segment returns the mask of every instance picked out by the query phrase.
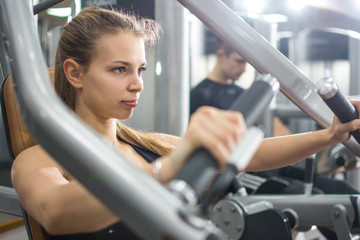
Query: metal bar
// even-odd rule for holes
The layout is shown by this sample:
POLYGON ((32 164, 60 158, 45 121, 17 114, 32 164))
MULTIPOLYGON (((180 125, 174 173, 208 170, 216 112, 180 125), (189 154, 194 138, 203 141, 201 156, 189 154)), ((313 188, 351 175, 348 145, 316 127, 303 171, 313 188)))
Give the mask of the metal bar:
POLYGON ((331 218, 332 210, 335 205, 340 204, 344 206, 347 212, 347 216, 346 217, 350 228, 358 226, 352 226, 359 217, 359 199, 357 195, 312 195, 310 196, 302 194, 304 195, 263 195, 241 196, 240 197, 234 196, 233 198, 246 205, 255 202, 266 201, 272 203, 274 207, 282 211, 288 209, 294 210, 298 216, 298 228, 309 228, 314 225, 321 226, 325 226, 329 227, 333 226, 333 222, 331 218))
POLYGON ((0 186, 0 212, 5 213, 12 215, 21 217, 22 215, 21 207, 17 194, 13 188, 2 186, 0 186))
POLYGON ((189 53, 188 47, 189 43, 188 28, 189 30, 187 15, 187 11, 178 2, 174 1, 155 0, 155 16, 164 31, 160 44, 156 48, 156 77, 154 93, 155 101, 156 105, 154 113, 156 117, 153 129, 157 132, 161 132, 179 136, 183 135, 187 127, 189 119, 189 97, 190 87, 188 79, 189 75, 189 69, 188 65, 189 53))
MULTIPOLYGON (((334 115, 315 91, 315 84, 310 80, 288 59, 283 55, 267 41, 239 16, 221 1, 217 0, 199 0, 195 1, 189 0, 177 0, 182 4, 226 42, 236 49, 256 70, 263 74, 268 73, 277 78, 280 83, 281 92, 286 96, 303 111, 307 114, 323 127, 328 127, 331 123, 334 115)), ((360 157, 360 147, 353 137, 344 144, 348 147, 356 154, 360 157)))
POLYGON ((42 2, 41 2, 37 4, 33 7, 33 13, 34 15, 38 14, 43 11, 59 3, 65 1, 63 0, 47 0, 42 2))
POLYGON ((197 229, 186 223, 179 215, 179 209, 183 205, 178 199, 156 181, 127 161, 119 152, 106 142, 92 129, 75 117, 57 96, 50 82, 33 21, 32 9, 21 0, 0 1, 1 18, 6 24, 6 36, 9 40, 9 49, 12 60, 12 71, 14 75, 14 86, 20 109, 21 114, 28 129, 36 141, 58 162, 66 169, 92 193, 96 196, 116 214, 122 218, 131 229, 144 239, 206 239, 209 233, 206 229, 197 229))

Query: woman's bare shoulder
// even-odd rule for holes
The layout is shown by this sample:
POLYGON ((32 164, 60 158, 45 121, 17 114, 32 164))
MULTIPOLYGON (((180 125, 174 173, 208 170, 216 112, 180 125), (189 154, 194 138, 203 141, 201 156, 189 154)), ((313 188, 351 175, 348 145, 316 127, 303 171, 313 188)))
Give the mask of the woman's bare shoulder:
POLYGON ((28 148, 19 153, 19 155, 15 157, 15 162, 19 160, 31 159, 36 158, 40 156, 47 157, 45 158, 50 157, 43 148, 39 145, 35 145, 33 146, 28 148))
POLYGON ((24 167, 28 168, 49 167, 56 167, 60 168, 60 167, 48 153, 39 145, 35 145, 22 151, 14 160, 13 169, 16 168, 20 167, 23 169, 24 167))

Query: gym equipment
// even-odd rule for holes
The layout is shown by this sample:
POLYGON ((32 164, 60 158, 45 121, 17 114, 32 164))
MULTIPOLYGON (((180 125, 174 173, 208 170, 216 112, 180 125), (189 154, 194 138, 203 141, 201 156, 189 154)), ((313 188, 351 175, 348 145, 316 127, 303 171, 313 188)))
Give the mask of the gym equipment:
POLYGON ((205 221, 202 228, 193 228, 179 216, 179 209, 183 204, 172 194, 152 178, 131 164, 111 146, 107 143, 94 131, 84 125, 79 119, 75 118, 68 108, 63 104, 56 94, 50 82, 41 51, 36 29, 33 22, 33 11, 30 5, 24 4, 24 0, 0 1, 1 20, 4 25, 4 34, 1 40, 5 42, 8 51, 2 54, 8 54, 11 61, 11 68, 13 76, 15 93, 18 101, 19 108, 25 124, 35 141, 39 143, 66 169, 75 177, 91 192, 119 216, 126 216, 126 224, 135 232, 144 239, 162 239, 166 238, 189 239, 206 239, 210 236, 219 234, 220 230, 213 227, 205 221), (141 231, 137 226, 142 225, 141 231), (157 219, 153 216, 162 216, 157 219))
MULTIPOLYGON (((280 90, 296 105, 316 121, 321 126, 326 127, 330 125, 333 115, 331 111, 316 92, 315 84, 304 75, 297 67, 278 51, 258 33, 241 18, 222 2, 217 0, 200 0, 196 1, 184 0, 177 0, 188 9, 219 36, 223 40, 238 51, 256 70, 263 74, 268 73, 277 78, 280 83, 280 90), (217 9, 209 14, 209 9, 217 9)), ((358 236, 352 236, 348 233, 353 230, 358 233, 357 226, 350 221, 336 221, 336 219, 332 221, 329 217, 333 207, 337 209, 339 201, 345 201, 349 199, 355 199, 350 195, 343 195, 334 197, 326 195, 326 200, 330 203, 324 207, 324 211, 318 214, 323 217, 327 225, 333 226, 339 239, 351 239, 358 236)), ((313 202, 316 202, 315 196, 312 195, 299 199, 304 201, 298 204, 302 206, 297 210, 300 212, 310 212, 314 213, 313 202)), ((356 200, 354 205, 341 212, 336 211, 335 216, 342 216, 342 214, 353 215, 356 223, 359 216, 358 209, 358 204, 356 200)), ((343 143, 358 156, 360 156, 360 146, 353 137, 351 139, 343 143)), ((296 199, 287 195, 283 200, 289 205, 298 205, 296 199)), ((254 202, 264 200, 254 196, 247 196, 254 202)), ((303 218, 298 221, 303 225, 303 218)), ((245 199, 241 198, 240 203, 245 199)), ((269 198, 267 194, 264 198, 269 198)), ((314 220, 313 224, 317 224, 314 220)), ((226 228, 222 229, 226 232, 226 228)))
MULTIPOLYGON (((317 92, 342 123, 345 123, 359 118, 359 113, 350 102, 340 91, 335 81, 329 76, 325 76, 319 80, 317 84, 317 92)), ((359 144, 360 142, 360 132, 358 130, 351 132, 351 134, 359 144)))
POLYGON ((22 216, 22 213, 19 200, 18 199, 17 195, 14 189, 9 187, 1 186, 0 187, 0 212, 6 213, 9 214, 16 216, 22 216))
MULTIPOLYGON (((119 216, 127 216, 123 219, 131 229, 144 239, 226 239, 225 233, 226 229, 222 230, 200 215, 190 214, 184 219, 186 211, 194 207, 181 201, 170 191, 129 163, 116 151, 104 141, 92 130, 86 127, 77 119, 72 114, 57 97, 50 82, 42 56, 35 28, 31 20, 33 11, 22 0, 0 1, 1 18, 5 28, 5 33, 1 41, 5 42, 11 65, 14 78, 14 87, 22 115, 25 123, 33 137, 68 171, 115 213, 119 216), (99 176, 95 180, 92 176, 99 176)), ((312 85, 307 83, 295 67, 282 58, 278 58, 278 53, 259 36, 254 34, 253 30, 243 26, 239 17, 234 18, 234 22, 228 22, 235 14, 219 1, 207 0, 199 0, 190 2, 199 7, 198 11, 208 11, 208 8, 217 9, 207 18, 212 18, 218 25, 213 26, 219 30, 225 28, 231 29, 228 34, 234 34, 233 43, 237 45, 244 40, 245 45, 238 45, 240 49, 252 49, 254 56, 249 53, 245 57, 254 65, 258 65, 262 73, 269 72, 280 81, 282 90, 288 92, 287 96, 295 101, 304 96, 317 107, 322 106, 313 94, 312 85), (287 84, 285 80, 289 80, 291 84, 287 84), (233 31, 238 28, 242 31, 233 31)), ((245 202, 242 206, 246 215, 244 224, 240 226, 243 233, 240 237, 250 236, 251 228, 255 231, 260 231, 249 223, 251 216, 256 221, 256 213, 277 212, 272 219, 278 219, 273 224, 281 222, 284 224, 270 229, 276 232, 278 227, 284 230, 283 236, 287 237, 291 223, 286 221, 285 214, 288 219, 293 215, 286 213, 291 211, 287 211, 282 214, 278 212, 282 205, 291 205, 300 206, 297 215, 302 216, 311 210, 316 196, 307 196, 305 201, 298 202, 288 196, 282 201, 263 196, 272 201, 269 203, 249 195, 249 203, 245 197, 236 195, 235 201, 245 202)), ((322 208, 325 217, 321 218, 321 224, 334 226, 339 236, 346 235, 342 239, 346 239, 347 232, 357 231, 356 219, 359 219, 357 198, 350 196, 339 196, 328 199, 329 203, 321 205, 322 199, 318 201, 322 208), (328 212, 335 204, 334 220, 328 217, 328 212)), ((323 112, 314 113, 314 108, 304 103, 303 108, 315 116, 323 112)), ((299 226, 306 225, 307 217, 297 218, 299 226)), ((319 120, 324 126, 328 123, 326 117, 331 115, 324 114, 319 120)), ((192 9, 190 4, 187 8, 192 9)))
MULTIPOLYGON (((316 92, 316 86, 303 72, 269 43, 255 30, 239 16, 221 1, 217 0, 200 0, 196 1, 186 0, 177 0, 189 10, 220 37, 225 42, 237 50, 240 55, 246 59, 256 70, 262 74, 270 74, 280 82, 280 91, 304 112, 317 122, 321 127, 327 127, 331 124, 333 114, 321 98, 316 92), (216 12, 211 10, 216 8, 216 12)), ((343 143, 358 156, 360 156, 360 146, 353 137, 351 139, 343 143)))
MULTIPOLYGON (((194 153, 184 165, 173 181, 169 183, 168 188, 172 189, 177 192, 176 188, 179 184, 178 181, 185 181, 195 193, 200 201, 203 197, 203 192, 214 179, 219 169, 216 161, 209 152, 204 149, 200 149, 194 153)), ((279 89, 279 84, 276 79, 269 75, 262 75, 253 83, 251 87, 242 94, 233 104, 230 109, 241 112, 248 127, 250 127, 269 105, 273 97, 279 89)), ((247 148, 242 148, 235 151, 221 176, 221 180, 217 178, 216 182, 221 181, 221 186, 228 186, 230 181, 234 178, 238 171, 243 169, 251 158, 256 149, 263 137, 262 130, 254 129, 248 133, 249 137, 241 141, 247 145, 247 148), (240 151, 240 154, 235 153, 240 151), (256 146, 252 148, 249 146, 256 146)))
MULTIPOLYGON (((225 198, 219 201, 215 206, 212 217, 219 223, 220 227, 230 235, 232 239, 264 239, 257 235, 258 238, 248 238, 246 230, 253 227, 247 225, 247 218, 249 214, 263 209, 276 209, 287 216, 288 222, 292 230, 305 231, 309 229, 314 225, 327 227, 335 231, 338 239, 350 240, 359 239, 359 202, 360 200, 358 195, 314 195, 310 196, 304 195, 259 195, 243 196, 233 195, 225 198), (218 208, 223 208, 223 206, 233 211, 227 211, 225 214, 221 211, 215 210, 218 208), (234 233, 238 225, 241 226, 235 235, 234 233), (224 224, 226 219, 230 223, 224 224), (235 226, 230 229, 226 226, 235 226), (236 220, 241 218, 241 221, 236 220)), ((276 234, 275 230, 266 232, 267 235, 260 236, 268 236, 268 239, 284 239, 282 235, 278 238, 271 238, 269 234, 276 234)), ((276 224, 269 221, 262 227, 268 231, 267 224, 276 224)), ((259 215, 256 221, 261 221, 261 216, 259 215)))
POLYGON ((66 1, 64 0, 45 0, 47 1, 43 1, 37 4, 33 7, 33 11, 34 15, 37 14, 38 14, 43 11, 61 2, 66 1))

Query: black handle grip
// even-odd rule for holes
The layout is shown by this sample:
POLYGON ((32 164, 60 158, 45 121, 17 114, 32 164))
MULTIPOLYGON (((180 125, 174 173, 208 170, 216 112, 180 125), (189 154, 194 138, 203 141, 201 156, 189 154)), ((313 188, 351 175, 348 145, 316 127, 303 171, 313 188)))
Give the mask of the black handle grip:
POLYGON ((245 120, 247 127, 252 126, 261 115, 264 111, 269 105, 278 88, 271 85, 277 83, 266 82, 268 81, 257 80, 252 84, 250 88, 246 91, 234 102, 230 108, 232 110, 241 112, 245 120))
MULTIPOLYGON (((269 75, 264 75, 263 78, 254 82, 249 89, 244 92, 232 105, 230 109, 232 110, 239 111, 243 114, 247 126, 253 125, 258 117, 259 117, 268 106, 279 87, 277 80, 269 75)), ((218 170, 218 163, 210 153, 205 148, 201 148, 192 154, 177 175, 175 179, 185 180, 193 188, 199 199, 201 199, 203 192, 214 179, 218 170)))
POLYGON ((175 179, 185 180, 192 188, 195 192, 198 198, 198 200, 202 199, 202 194, 211 182, 214 177, 215 177, 219 167, 217 162, 211 154, 204 148, 200 148, 200 149, 194 152, 178 173, 175 179))
MULTIPOLYGON (((338 118, 342 123, 345 123, 353 120, 358 118, 358 112, 346 97, 339 91, 337 91, 332 97, 328 98, 323 98, 324 101, 338 118)), ((350 132, 350 133, 355 139, 359 144, 360 142, 360 134, 359 130, 355 130, 357 131, 350 132)))
POLYGON ((207 215, 209 208, 213 202, 214 202, 225 195, 226 191, 228 191, 235 178, 236 174, 237 176, 238 171, 235 165, 231 164, 227 164, 223 172, 216 177, 211 189, 207 195, 202 199, 201 206, 200 210, 203 215, 207 215))

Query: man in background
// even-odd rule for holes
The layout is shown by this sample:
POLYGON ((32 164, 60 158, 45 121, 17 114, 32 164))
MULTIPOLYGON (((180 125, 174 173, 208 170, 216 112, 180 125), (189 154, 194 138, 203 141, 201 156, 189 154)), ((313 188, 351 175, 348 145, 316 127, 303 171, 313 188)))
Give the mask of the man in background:
MULTIPOLYGON (((229 109, 234 101, 246 90, 235 84, 246 70, 247 63, 234 49, 227 45, 219 39, 217 39, 217 47, 216 54, 217 60, 214 68, 204 79, 191 90, 190 95, 190 116, 198 108, 204 105, 213 106, 222 109, 229 109)), ((248 193, 263 194, 302 194, 305 190, 304 177, 305 173, 304 169, 293 166, 288 166, 279 169, 243 174, 241 179, 242 183, 247 189, 248 193), (255 176, 265 180, 258 186, 246 185, 246 182, 253 182, 255 176)), ((322 174, 315 173, 312 194, 359 194, 359 191, 347 182, 330 178, 322 174)), ((273 122, 273 136, 279 136, 292 134, 289 130, 278 117, 274 117, 273 122)), ((337 239, 334 232, 324 227, 319 227, 319 229, 326 238, 330 240, 337 239)))
POLYGON ((218 39, 218 48, 216 52, 217 60, 215 66, 205 79, 192 89, 190 95, 190 115, 199 107, 205 105, 210 105, 222 109, 228 109, 235 100, 243 93, 244 89, 236 85, 235 83, 246 70, 247 63, 241 56, 218 39))
MULTIPOLYGON (((233 103, 244 91, 244 89, 234 83, 237 82, 246 70, 247 62, 232 48, 219 39, 217 39, 217 47, 216 54, 217 60, 215 66, 208 76, 192 89, 190 93, 190 116, 198 107, 206 105, 213 106, 222 109, 229 109, 233 103)), ((283 123, 276 117, 274 119, 274 136, 288 135, 290 133, 283 123)))

